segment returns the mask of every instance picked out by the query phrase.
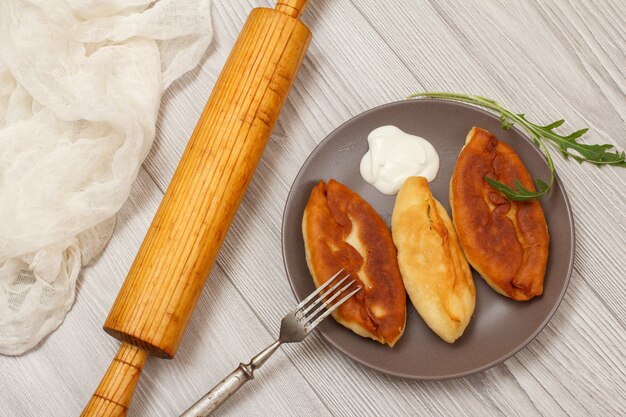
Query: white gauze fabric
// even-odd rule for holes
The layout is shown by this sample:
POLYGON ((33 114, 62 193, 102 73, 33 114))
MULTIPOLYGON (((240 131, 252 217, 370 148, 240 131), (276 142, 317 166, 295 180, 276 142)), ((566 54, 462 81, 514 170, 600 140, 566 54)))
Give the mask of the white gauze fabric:
POLYGON ((162 93, 174 80, 197 65, 211 40, 210 0, 1 0, 0 5, 0 354, 16 355, 27 351, 60 325, 74 301, 76 280, 81 268, 103 249, 114 229, 115 215, 129 195, 131 186, 154 138, 156 119, 162 93))

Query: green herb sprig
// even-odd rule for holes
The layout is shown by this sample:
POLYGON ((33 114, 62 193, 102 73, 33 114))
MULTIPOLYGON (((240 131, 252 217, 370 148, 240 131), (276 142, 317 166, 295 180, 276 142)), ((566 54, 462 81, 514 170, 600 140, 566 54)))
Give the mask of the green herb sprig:
POLYGON ((485 97, 445 92, 424 92, 410 95, 408 98, 428 97, 463 102, 490 109, 498 112, 502 128, 508 131, 515 123, 529 133, 536 146, 540 149, 547 159, 550 170, 550 178, 547 184, 539 178, 534 179, 537 191, 533 191, 526 188, 515 178, 515 189, 486 176, 485 180, 494 188, 511 200, 521 201, 538 199, 546 195, 554 184, 555 167, 550 153, 546 145, 547 144, 556 149, 567 159, 571 157, 580 163, 587 162, 600 166, 607 165, 626 167, 625 151, 613 150, 614 146, 610 144, 585 144, 577 141, 590 129, 586 128, 578 130, 566 136, 561 135, 553 130, 565 124, 565 119, 558 120, 547 125, 540 125, 530 122, 523 113, 515 113, 505 108, 494 100, 485 97))

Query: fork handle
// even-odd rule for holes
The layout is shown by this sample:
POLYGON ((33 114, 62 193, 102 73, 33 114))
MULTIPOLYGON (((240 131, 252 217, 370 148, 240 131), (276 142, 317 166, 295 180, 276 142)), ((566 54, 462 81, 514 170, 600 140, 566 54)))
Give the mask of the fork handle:
POLYGON ((249 363, 245 364, 241 363, 235 370, 216 385, 211 390, 179 417, 205 417, 210 415, 224 402, 248 381, 254 378, 254 371, 262 366, 265 362, 278 348, 283 343, 280 341, 276 341, 251 359, 249 363))

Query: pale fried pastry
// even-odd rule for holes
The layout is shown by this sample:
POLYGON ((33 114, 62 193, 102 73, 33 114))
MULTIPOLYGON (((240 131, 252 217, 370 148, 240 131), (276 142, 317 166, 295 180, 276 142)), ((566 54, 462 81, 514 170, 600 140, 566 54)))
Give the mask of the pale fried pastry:
POLYGON ((462 247, 469 262, 495 291, 516 300, 526 300, 542 294, 544 277, 548 255, 549 236, 543 210, 537 201, 510 201, 493 188, 484 179, 485 175, 513 188, 517 178, 526 189, 535 190, 530 176, 522 161, 512 148, 501 142, 488 131, 475 127, 469 131, 465 146, 459 155, 450 185, 450 201, 454 222, 462 247))
POLYGON ((338 308, 333 314, 336 321, 360 335, 393 346, 403 333, 406 321, 406 296, 397 262, 396 251, 390 233, 382 219, 369 204, 358 195, 345 186, 331 179, 327 186, 322 180, 313 189, 304 212, 302 226, 307 263, 317 288, 342 268, 356 278, 363 289, 338 308))
POLYGON ((448 343, 452 343, 462 335, 468 324, 474 311, 476 294, 473 278, 469 266, 459 243, 452 223, 444 207, 432 196, 426 179, 422 177, 409 177, 404 183, 397 196, 392 217, 392 236, 398 251, 398 261, 405 288, 414 306, 427 325, 440 337, 448 343))

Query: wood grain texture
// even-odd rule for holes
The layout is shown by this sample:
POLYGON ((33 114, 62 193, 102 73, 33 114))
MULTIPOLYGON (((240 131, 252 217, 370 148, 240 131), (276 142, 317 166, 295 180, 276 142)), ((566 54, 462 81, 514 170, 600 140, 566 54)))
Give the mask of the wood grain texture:
POLYGON ((175 173, 120 292, 104 325, 105 330, 119 339, 138 346, 157 356, 169 358, 173 357, 229 226, 252 176, 301 63, 311 37, 310 31, 299 21, 277 10, 258 7, 252 11, 226 63, 195 128, 175 173))
MULTIPOLYGON (((573 128, 591 127, 589 141, 613 143, 626 148, 626 58, 624 52, 626 9, 621 3, 604 0, 514 2, 473 0, 464 2, 396 0, 382 4, 372 0, 321 0, 311 2, 302 18, 315 34, 305 61, 233 224, 174 361, 152 361, 146 365, 129 416, 176 416, 234 368, 274 339, 280 318, 295 302, 284 274, 280 248, 281 215, 289 188, 306 155, 334 128, 357 113, 419 90, 444 90, 483 94, 497 99, 537 121, 548 122, 564 117, 573 128)), ((497 416, 614 416, 626 414, 626 289, 623 284, 626 247, 626 174, 622 171, 566 162, 556 157, 557 168, 571 200, 577 230, 575 269, 567 295, 549 325, 529 346, 504 363, 478 375, 450 381, 417 382, 391 378, 358 365, 330 347, 318 334, 301 345, 283 347, 261 373, 216 414, 222 416, 410 416, 414 415, 497 416)), ((64 324, 37 349, 19 358, 0 357, 0 416, 78 415, 118 346, 100 328, 154 214, 219 72, 250 9, 270 1, 222 0, 214 3, 215 40, 203 65, 174 84, 164 96, 155 143, 129 199, 118 219, 117 231, 102 256, 82 273, 76 303, 64 324)))
POLYGON ((294 18, 298 18, 304 10, 309 0, 278 0, 276 6, 276 10, 280 11, 294 18))
POLYGON ((122 343, 116 355, 108 369, 82 413, 81 416, 98 416, 125 417, 129 407, 138 381, 148 356, 147 351, 127 343, 122 343))
POLYGON ((311 38, 311 32, 297 17, 307 2, 285 2, 277 4, 277 9, 257 8, 252 10, 213 89, 159 207, 104 325, 104 331, 124 342, 81 415, 85 417, 126 416, 136 386, 148 354, 165 358, 173 358, 231 222, 250 181, 301 64, 311 38))

